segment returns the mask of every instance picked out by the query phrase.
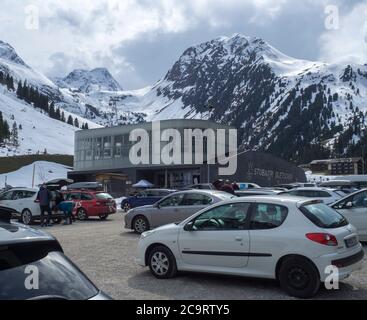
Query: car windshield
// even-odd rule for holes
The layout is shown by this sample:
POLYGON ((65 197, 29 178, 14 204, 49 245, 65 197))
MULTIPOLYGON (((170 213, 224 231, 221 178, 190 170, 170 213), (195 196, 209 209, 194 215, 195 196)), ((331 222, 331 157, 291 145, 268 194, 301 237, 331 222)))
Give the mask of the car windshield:
POLYGON ((301 207, 300 209, 305 216, 312 222, 317 226, 321 228, 337 228, 342 227, 348 225, 347 219, 336 211, 328 206, 322 203, 310 203, 312 204, 307 204, 301 207))
POLYGON ((31 257, 27 257, 19 256, 18 250, 6 249, 0 252, 0 300, 18 300, 35 299, 45 297, 56 297, 67 300, 85 300, 93 297, 97 295, 99 291, 91 282, 69 259, 65 257, 63 253, 54 251, 45 255, 41 254, 37 257, 38 254, 32 253, 31 257))
POLYGON ((95 195, 97 199, 112 199, 114 198, 110 195, 106 193, 98 193, 95 195))
POLYGON ((334 193, 335 193, 340 197, 338 198, 343 197, 344 197, 348 194, 341 190, 335 190, 334 193))

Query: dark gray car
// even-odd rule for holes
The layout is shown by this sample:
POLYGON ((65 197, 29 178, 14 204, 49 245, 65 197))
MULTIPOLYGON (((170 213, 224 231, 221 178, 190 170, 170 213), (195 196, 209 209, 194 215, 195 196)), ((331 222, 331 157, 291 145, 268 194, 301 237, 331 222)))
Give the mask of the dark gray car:
POLYGON ((208 206, 221 201, 235 198, 235 196, 225 192, 213 190, 188 190, 171 194, 157 202, 156 204, 132 209, 125 215, 125 228, 133 230, 139 234, 151 229, 167 224, 181 221, 202 209, 208 206))
POLYGON ((83 273, 74 263, 65 256, 59 243, 56 239, 45 232, 27 227, 21 224, 11 222, 10 219, 14 210, 0 206, 0 300, 108 300, 112 299, 99 290, 83 273))

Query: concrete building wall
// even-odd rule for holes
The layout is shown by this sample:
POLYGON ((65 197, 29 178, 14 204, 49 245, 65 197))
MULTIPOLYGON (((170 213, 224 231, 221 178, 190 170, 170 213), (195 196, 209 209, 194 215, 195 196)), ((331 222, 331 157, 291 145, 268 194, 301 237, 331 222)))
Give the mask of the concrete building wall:
MULTIPOLYGON (((146 130, 149 134, 150 145, 149 150, 150 162, 152 166, 156 166, 165 165, 162 161, 158 164, 152 164, 153 148, 154 141, 152 131, 152 123, 140 123, 142 124, 120 126, 116 127, 77 131, 75 135, 75 146, 74 169, 78 171, 101 169, 99 170, 134 167, 129 158, 129 153, 132 147, 136 142, 129 141, 130 132, 136 129, 141 129, 146 130)), ((228 126, 215 123, 210 121, 198 120, 170 120, 160 121, 160 126, 161 132, 167 129, 175 129, 179 131, 181 136, 181 147, 182 153, 187 152, 186 145, 189 141, 185 138, 184 133, 185 129, 200 129, 204 132, 207 129, 213 129, 215 133, 219 129, 224 129, 226 133, 226 141, 228 141, 228 129, 234 129, 228 126)), ((160 142, 161 151, 168 142, 160 142)), ((204 150, 204 161, 206 161, 206 150, 204 150)), ((224 147, 228 150, 227 142, 224 147)))

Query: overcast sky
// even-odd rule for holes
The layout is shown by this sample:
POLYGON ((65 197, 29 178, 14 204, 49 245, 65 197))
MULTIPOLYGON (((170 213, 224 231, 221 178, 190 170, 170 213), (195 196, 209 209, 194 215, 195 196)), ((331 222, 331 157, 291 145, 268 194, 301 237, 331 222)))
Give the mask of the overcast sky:
POLYGON ((342 60, 360 63, 367 63, 367 2, 360 0, 187 0, 10 0, 0 0, 0 39, 11 44, 28 64, 49 76, 64 76, 76 68, 91 69, 97 67, 107 67, 124 89, 137 89, 154 83, 162 77, 187 47, 224 35, 241 34, 261 37, 272 45, 286 54, 299 58, 332 62, 342 60), (334 4, 339 11, 339 26, 325 11, 326 7, 334 4))

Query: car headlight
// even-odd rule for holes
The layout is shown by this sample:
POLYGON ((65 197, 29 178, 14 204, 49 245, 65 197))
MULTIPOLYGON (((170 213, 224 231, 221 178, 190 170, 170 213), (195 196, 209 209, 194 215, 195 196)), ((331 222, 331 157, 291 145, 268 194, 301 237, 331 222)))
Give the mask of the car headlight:
POLYGON ((143 239, 155 233, 155 231, 153 230, 149 230, 151 231, 147 231, 143 233, 142 233, 140 238, 143 239))

